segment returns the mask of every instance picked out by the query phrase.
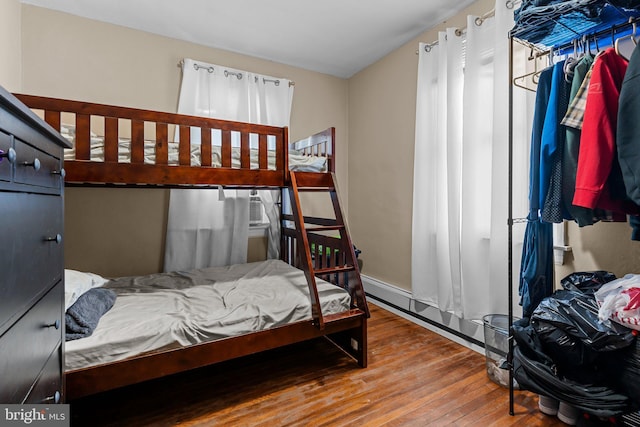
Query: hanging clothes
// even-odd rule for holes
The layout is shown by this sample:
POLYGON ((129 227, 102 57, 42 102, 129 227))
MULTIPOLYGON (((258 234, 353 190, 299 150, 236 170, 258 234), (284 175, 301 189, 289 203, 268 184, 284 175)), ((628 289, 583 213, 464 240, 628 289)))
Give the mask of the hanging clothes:
POLYGON ((593 209, 598 208, 624 213, 640 214, 640 207, 621 198, 622 176, 617 157, 616 142, 616 134, 619 96, 621 87, 628 64, 626 60, 615 52, 614 48, 609 48, 600 55, 595 62, 589 86, 583 126, 581 137, 576 178, 576 186, 573 204, 593 209))
POLYGON ((534 310, 542 299, 553 292, 553 241, 552 224, 541 221, 538 213, 541 207, 540 169, 542 137, 551 91, 553 68, 547 68, 540 74, 536 96, 532 130, 530 154, 529 207, 530 211, 528 215, 522 253, 519 286, 520 304, 523 310, 523 317, 530 317, 534 310))
POLYGON ((551 223, 560 223, 565 219, 572 219, 562 205, 562 171, 563 155, 566 133, 560 126, 568 107, 570 86, 565 77, 565 61, 558 61, 553 67, 551 89, 542 135, 541 162, 541 195, 544 199, 541 203, 541 216, 543 221, 551 223))
POLYGON ((570 107, 561 123, 565 128, 565 143, 563 152, 562 175, 562 195, 564 208, 579 226, 591 225, 595 222, 593 210, 588 208, 577 206, 572 203, 575 191, 575 180, 576 176, 581 133, 586 97, 582 97, 586 92, 591 76, 591 69, 595 58, 588 52, 578 62, 574 67, 569 98, 570 107))
POLYGON ((543 299, 553 293, 554 286, 553 251, 553 227, 551 223, 544 222, 530 214, 527 219, 521 264, 521 273, 519 286, 520 304, 522 308, 524 318, 528 318, 543 299))
POLYGON ((574 205, 573 200, 575 189, 580 140, 589 86, 593 70, 593 66, 600 53, 595 57, 587 53, 575 66, 570 95, 570 104, 562 123, 566 130, 566 137, 563 161, 563 203, 565 208, 580 227, 591 225, 600 221, 615 222, 625 222, 627 214, 599 209, 595 209, 574 205))
POLYGON ((537 87, 532 130, 530 154, 530 172, 529 181, 530 185, 529 192, 529 204, 530 212, 535 212, 537 217, 537 213, 542 207, 544 203, 544 190, 542 186, 541 169, 541 157, 542 137, 545 119, 550 98, 553 69, 549 67, 541 72, 537 87))
MULTIPOLYGON (((640 133, 640 121, 636 119, 640 116, 640 49, 637 45, 633 50, 623 82, 620 93, 617 129, 616 142, 618 150, 618 159, 622 173, 627 196, 636 204, 640 204, 640 145, 637 137, 640 133)), ((633 215, 628 218, 632 229, 631 240, 640 241, 640 217, 633 215)))
POLYGON ((637 137, 640 133, 640 91, 640 49, 636 46, 631 56, 625 76, 620 91, 616 141, 618 158, 621 169, 627 195, 635 204, 640 204, 640 142, 637 137))

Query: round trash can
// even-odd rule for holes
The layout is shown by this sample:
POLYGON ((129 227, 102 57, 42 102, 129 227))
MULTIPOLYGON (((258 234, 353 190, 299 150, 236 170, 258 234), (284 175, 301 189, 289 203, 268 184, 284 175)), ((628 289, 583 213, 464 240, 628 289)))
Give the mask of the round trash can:
MULTIPOLYGON (((508 330, 509 324, 507 315, 499 314, 488 314, 483 317, 486 363, 487 376, 494 382, 504 387, 509 387, 509 369, 507 363, 507 357, 509 349, 509 337, 508 330)), ((514 381, 514 387, 516 387, 515 379, 514 381)))

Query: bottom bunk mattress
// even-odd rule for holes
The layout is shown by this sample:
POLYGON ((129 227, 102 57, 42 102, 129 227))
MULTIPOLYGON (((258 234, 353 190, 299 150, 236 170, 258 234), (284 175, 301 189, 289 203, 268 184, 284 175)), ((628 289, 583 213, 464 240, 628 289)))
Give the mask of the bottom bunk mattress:
MULTIPOLYGON (((65 365, 67 371, 112 362, 155 351, 177 348, 237 335, 245 334, 311 318, 309 291, 304 272, 280 260, 270 260, 260 262, 202 269, 111 279, 103 287, 114 291, 117 296, 113 307, 103 315, 91 336, 65 342, 65 365)), ((316 280, 323 315, 333 314, 349 310, 351 298, 345 290, 320 279, 316 280)))

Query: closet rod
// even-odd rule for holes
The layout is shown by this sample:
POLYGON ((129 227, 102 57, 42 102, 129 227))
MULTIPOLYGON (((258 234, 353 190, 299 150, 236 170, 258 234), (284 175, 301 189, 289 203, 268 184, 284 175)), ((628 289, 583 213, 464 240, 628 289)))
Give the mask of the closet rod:
MULTIPOLYGON (((581 38, 585 36, 587 40, 592 39, 594 40, 602 38, 605 36, 610 35, 612 39, 612 45, 614 44, 614 40, 616 36, 617 31, 626 27, 632 26, 640 21, 640 17, 630 17, 628 21, 620 24, 613 25, 610 27, 591 34, 586 34, 578 36, 581 38)), ((555 48, 554 50, 559 52, 573 47, 573 40, 570 42, 568 42, 555 48)))
POLYGON ((624 28, 640 22, 640 17, 630 17, 628 21, 623 23, 613 25, 596 32, 592 33, 579 34, 574 39, 556 47, 551 47, 540 44, 533 43, 526 40, 515 37, 513 37, 513 40, 526 47, 528 47, 537 51, 536 57, 547 55, 553 51, 562 51, 574 47, 575 40, 584 38, 588 39, 603 38, 610 35, 613 38, 615 38, 616 32, 624 28))
MULTIPOLYGON (((555 52, 563 53, 570 49, 572 52, 575 48, 574 42, 579 39, 589 42, 592 40, 598 45, 598 40, 603 39, 610 35, 611 37, 611 46, 615 45, 616 32, 626 27, 635 25, 640 22, 640 18, 629 18, 628 22, 617 24, 594 33, 581 35, 573 40, 557 47, 550 47, 532 43, 515 37, 511 38, 518 43, 533 50, 528 59, 533 60, 547 55, 551 56, 555 52)), ((524 74, 513 78, 512 83, 516 86, 528 90, 535 91, 535 89, 527 87, 518 83, 518 81, 537 74, 542 70, 524 74)), ((624 37, 628 34, 624 33, 618 37, 624 37)))

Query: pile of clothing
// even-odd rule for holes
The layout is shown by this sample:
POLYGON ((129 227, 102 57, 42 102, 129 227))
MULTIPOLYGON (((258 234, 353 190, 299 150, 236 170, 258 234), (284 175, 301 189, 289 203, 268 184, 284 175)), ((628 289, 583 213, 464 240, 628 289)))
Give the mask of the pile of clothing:
POLYGON ((534 43, 538 43, 548 46, 556 45, 574 37, 576 31, 580 33, 587 31, 592 33, 610 25, 617 18, 635 15, 640 4, 639 0, 523 0, 520 7, 514 11, 515 26, 511 33, 516 37, 534 43))

